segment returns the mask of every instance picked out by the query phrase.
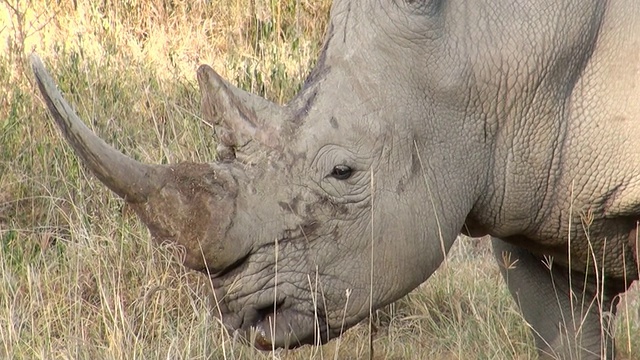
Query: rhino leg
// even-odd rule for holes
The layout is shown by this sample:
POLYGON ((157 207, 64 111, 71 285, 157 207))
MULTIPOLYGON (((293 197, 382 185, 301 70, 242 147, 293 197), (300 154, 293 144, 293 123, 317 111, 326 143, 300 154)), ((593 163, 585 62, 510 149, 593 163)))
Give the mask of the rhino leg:
POLYGON ((567 268, 555 264, 549 265, 548 259, 542 259, 520 247, 512 245, 494 237, 492 242, 495 256, 500 266, 501 272, 525 319, 531 327, 534 333, 536 345, 541 358, 562 359, 614 359, 614 340, 611 332, 618 294, 624 290, 614 284, 605 285, 604 291, 597 291, 599 286, 591 277, 585 280, 585 276, 574 271, 570 276, 567 268))

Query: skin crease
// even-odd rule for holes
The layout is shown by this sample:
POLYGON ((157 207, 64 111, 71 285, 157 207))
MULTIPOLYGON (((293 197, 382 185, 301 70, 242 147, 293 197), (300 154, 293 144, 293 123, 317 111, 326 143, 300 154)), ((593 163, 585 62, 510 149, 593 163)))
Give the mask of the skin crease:
MULTIPOLYGON (((159 179, 147 194, 131 197, 118 191, 107 176, 90 166, 104 183, 130 201, 157 241, 177 243, 185 248, 185 266, 210 274, 215 288, 215 310, 231 330, 258 330, 257 346, 267 348, 327 341, 369 315, 370 310, 393 302, 426 280, 438 267, 461 229, 472 235, 492 234, 499 264, 508 252, 520 264, 512 269, 501 267, 509 288, 535 332, 541 355, 590 358, 613 357, 611 337, 600 335, 608 326, 593 308, 575 310, 572 303, 555 297, 572 291, 589 299, 595 298, 605 311, 615 312, 615 297, 639 277, 634 230, 640 215, 640 149, 633 140, 640 134, 639 70, 640 3, 630 0, 613 2, 561 1, 335 1, 323 51, 300 94, 284 108, 242 93, 205 66, 198 71, 205 120, 214 125, 221 144, 219 161, 212 163, 152 167, 159 179), (573 326, 557 327, 563 311, 589 314, 581 337, 573 326), (346 180, 331 176, 337 166, 348 166, 353 172, 346 180), (557 279, 557 288, 551 287, 550 275, 557 279)), ((54 117, 64 129, 67 113, 55 108, 36 63, 34 69, 54 117)), ((95 157, 88 139, 70 141, 80 156, 90 163, 95 157)), ((70 139, 81 129, 62 131, 70 139)))

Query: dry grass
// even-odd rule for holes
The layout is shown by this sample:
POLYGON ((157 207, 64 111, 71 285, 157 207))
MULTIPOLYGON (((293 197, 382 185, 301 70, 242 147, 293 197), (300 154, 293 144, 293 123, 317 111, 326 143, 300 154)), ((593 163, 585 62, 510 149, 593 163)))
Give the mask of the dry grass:
MULTIPOLYGON (((172 249, 151 247, 148 233, 122 203, 84 170, 44 112, 25 58, 34 49, 40 54, 79 113, 106 140, 134 157, 148 162, 207 161, 214 157, 212 133, 201 125, 195 71, 198 64, 206 62, 237 85, 282 103, 295 93, 318 52, 326 21, 329 1, 172 0, 97 2, 82 0, 68 2, 0 0, 0 238, 0 358, 101 359, 167 358, 172 359, 265 358, 304 359, 362 358, 368 356, 368 326, 358 326, 339 340, 320 347, 306 347, 292 352, 261 353, 226 336, 207 309, 207 280, 180 267, 172 259, 172 249)), ((485 244, 465 239, 454 248, 447 267, 439 271, 430 281, 400 301, 376 314, 374 339, 375 359, 471 358, 524 359, 535 357, 531 337, 507 292, 485 244)), ((618 320, 618 348, 623 358, 640 359, 640 301, 637 291, 630 293, 618 320)))

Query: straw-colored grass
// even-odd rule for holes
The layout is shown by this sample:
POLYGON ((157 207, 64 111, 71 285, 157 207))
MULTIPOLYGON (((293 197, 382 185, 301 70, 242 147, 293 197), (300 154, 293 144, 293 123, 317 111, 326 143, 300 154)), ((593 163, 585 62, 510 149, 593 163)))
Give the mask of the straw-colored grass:
MULTIPOLYGON (((274 358, 295 359, 363 358, 369 356, 368 325, 356 326, 340 339, 321 347, 304 347, 295 351, 259 352, 226 335, 208 309, 208 280, 181 267, 174 259, 172 249, 152 246, 147 231, 125 205, 85 170, 51 122, 35 88, 26 57, 34 50, 38 52, 81 117, 104 139, 129 154, 145 162, 211 161, 216 153, 211 131, 201 123, 195 70, 200 63, 208 63, 234 84, 282 103, 295 94, 318 53, 327 19, 330 1, 203 0, 53 1, 0 0, 0 358, 23 359, 217 359, 274 358)), ((405 298, 375 314, 373 340, 375 359, 535 359, 532 337, 505 288, 485 241, 462 239, 454 249, 446 267, 405 298)), ((618 352, 623 358, 640 359, 640 298, 635 290, 624 299, 618 320, 618 352)))

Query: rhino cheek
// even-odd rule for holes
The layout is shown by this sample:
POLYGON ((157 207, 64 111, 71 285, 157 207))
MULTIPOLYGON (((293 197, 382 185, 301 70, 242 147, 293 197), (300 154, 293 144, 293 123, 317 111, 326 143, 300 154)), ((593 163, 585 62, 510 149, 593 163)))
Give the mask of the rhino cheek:
POLYGON ((429 205, 413 206, 409 209, 402 207, 402 202, 381 197, 377 198, 379 204, 388 204, 383 208, 378 208, 373 211, 373 218, 366 230, 366 234, 359 240, 368 244, 364 250, 345 256, 339 261, 343 264, 334 266, 343 270, 338 275, 352 286, 341 291, 350 291, 348 300, 344 294, 335 293, 336 299, 342 299, 342 304, 338 300, 332 307, 333 318, 345 316, 350 325, 369 315, 369 307, 376 309, 395 301, 417 287, 433 274, 442 262, 458 234, 457 225, 446 223, 436 216, 429 202, 421 202, 429 205), (345 301, 349 302, 345 314, 345 301))

